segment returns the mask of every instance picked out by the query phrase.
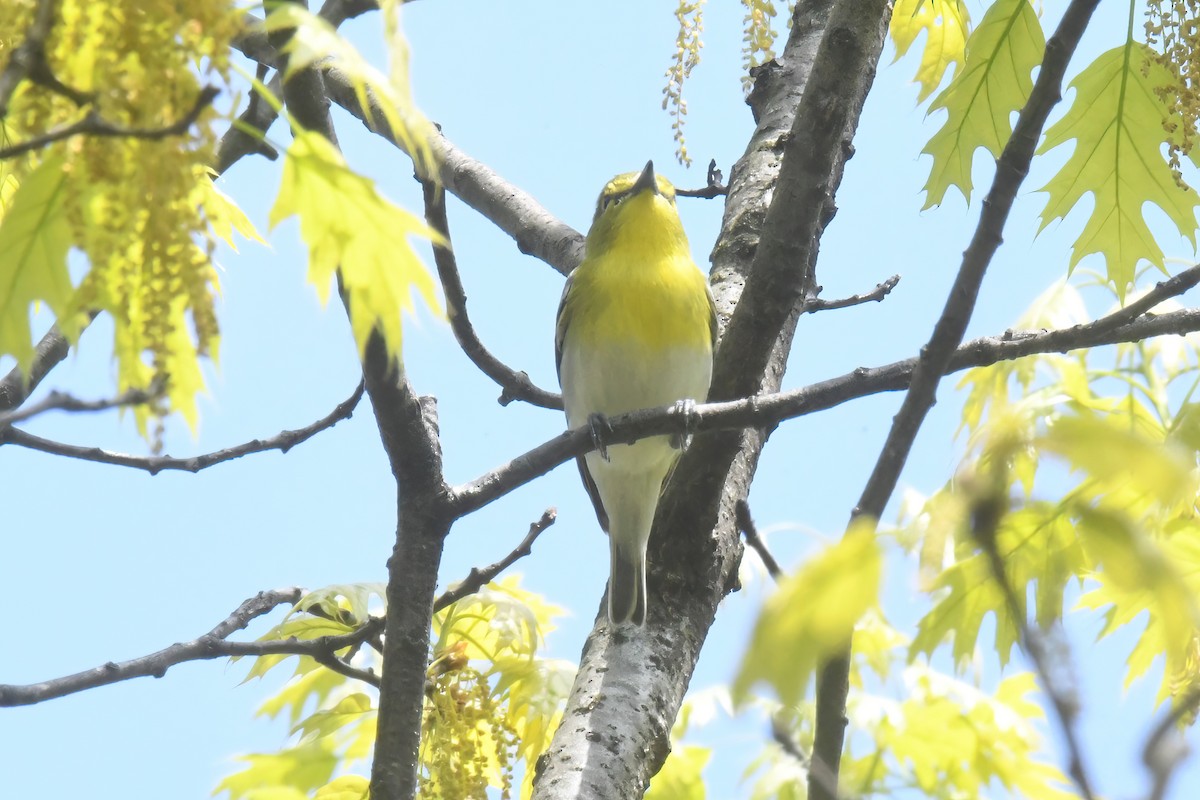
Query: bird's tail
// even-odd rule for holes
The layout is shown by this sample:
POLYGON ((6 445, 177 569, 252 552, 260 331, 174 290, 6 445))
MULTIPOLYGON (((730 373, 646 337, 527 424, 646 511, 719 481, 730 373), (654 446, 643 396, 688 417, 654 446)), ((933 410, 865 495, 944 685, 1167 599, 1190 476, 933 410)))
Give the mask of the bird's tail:
POLYGON ((639 626, 644 625, 646 613, 646 563, 644 547, 631 550, 620 545, 616 537, 610 537, 611 567, 608 600, 609 620, 614 624, 630 621, 639 626))

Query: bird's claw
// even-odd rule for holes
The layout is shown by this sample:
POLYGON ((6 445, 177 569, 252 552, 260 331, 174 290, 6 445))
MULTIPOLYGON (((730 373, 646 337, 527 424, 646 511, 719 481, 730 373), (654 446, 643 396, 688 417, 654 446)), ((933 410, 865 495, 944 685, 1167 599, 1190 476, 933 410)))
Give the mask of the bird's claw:
POLYGON ((611 461, 607 449, 606 440, 612 433, 612 428, 606 416, 600 413, 591 413, 588 418, 588 424, 592 440, 597 452, 604 461, 611 461))
POLYGON ((682 399, 675 402, 670 413, 682 415, 684 430, 680 433, 671 434, 670 442, 672 447, 679 450, 685 450, 690 446, 695 428, 698 423, 697 415, 695 410, 696 402, 692 399, 682 399))

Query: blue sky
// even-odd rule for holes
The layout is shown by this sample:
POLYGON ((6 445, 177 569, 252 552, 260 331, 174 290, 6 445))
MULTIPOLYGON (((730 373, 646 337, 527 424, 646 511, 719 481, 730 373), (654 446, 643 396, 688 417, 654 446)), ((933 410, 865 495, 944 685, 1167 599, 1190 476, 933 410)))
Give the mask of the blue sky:
MULTIPOLYGON (((31 682, 146 653, 200 635, 261 588, 383 580, 394 528, 394 486, 366 404, 354 418, 289 452, 257 455, 196 474, 143 474, 4 447, 4 546, 0 582, 7 589, 10 626, 0 661, 0 683, 31 682)), ((583 230, 604 180, 653 158, 660 171, 682 187, 701 186, 709 157, 728 172, 753 128, 740 85, 741 6, 726 2, 706 6, 703 61, 686 88, 691 171, 674 164, 669 119, 659 106, 676 27, 670 4, 626 4, 602 14, 597 5, 541 2, 501 4, 446 0, 411 4, 404 13, 417 102, 454 143, 528 191, 558 217, 583 230)), ((928 336, 979 210, 951 191, 943 207, 920 213, 929 159, 917 155, 939 121, 915 107, 914 57, 880 69, 838 197, 839 212, 823 240, 817 278, 830 298, 866 290, 895 272, 904 279, 886 302, 802 318, 785 388, 913 355, 928 336)), ((252 718, 271 684, 238 685, 246 668, 217 661, 176 666, 163 680, 139 680, 0 714, 0 767, 8 796, 114 798, 207 797, 239 752, 271 751, 285 742, 286 726, 252 718)), ((349 394, 358 380, 354 346, 341 308, 322 308, 304 278, 305 255, 292 222, 272 233, 270 249, 251 244, 222 253, 222 353, 195 438, 178 420, 168 426, 165 449, 174 456, 203 452, 310 423, 349 394)), ((817 545, 840 534, 901 398, 871 397, 782 426, 770 439, 750 501, 781 563, 793 567, 817 545)), ((607 547, 573 468, 567 465, 459 523, 448 542, 441 585, 507 553, 548 505, 558 507, 559 519, 518 567, 525 586, 572 610, 548 641, 551 655, 576 660, 604 589, 607 547)), ((437 396, 449 480, 466 481, 562 431, 561 415, 521 405, 497 406, 497 388, 468 364, 445 325, 424 312, 406 324, 405 362, 417 391, 437 396)), ((563 279, 457 201, 450 202, 450 223, 476 329, 493 352, 544 386, 556 388, 551 330, 563 279)), ((1137 757, 1158 677, 1121 689, 1127 638, 1092 644, 1100 619, 1082 616, 1071 628, 1084 702, 1083 730, 1095 782, 1107 796, 1134 796, 1147 786, 1137 757)), ((1068 249, 1083 221, 1077 213, 1034 238, 1045 165, 1025 183, 968 335, 1002 332, 1066 268, 1068 249)), ((962 448, 953 438, 960 405, 946 383, 903 476, 901 485, 932 493, 952 473, 962 448)), ((728 681, 766 588, 760 580, 726 600, 692 684, 693 690, 728 681)), ((407 160, 341 114, 338 131, 351 165, 376 179, 389 196, 415 211, 421 199, 407 160)), ((722 748, 709 771, 712 798, 745 796, 738 775, 769 731, 754 717, 703 731, 698 740, 722 748)), ((90 398, 111 395, 110 328, 101 318, 45 384, 90 398)), ((144 453, 130 418, 95 416, 46 415, 28 427, 42 436, 144 453)), ((221 182, 262 230, 279 181, 279 164, 247 158, 221 182)), ((720 222, 720 201, 684 200, 680 204, 697 263, 705 265, 720 222)), ((1121 41, 1125 10, 1103 4, 1076 62, 1082 64, 1121 41)), ((889 574, 885 597, 896 623, 910 622, 922 606, 910 573, 897 568, 889 574)), ((345 26, 368 55, 381 56, 374 16, 345 26)), ((1200 768, 1194 762, 1177 776, 1173 799, 1200 792, 1200 768)), ((991 159, 976 159, 976 186, 990 183, 991 159)), ((1163 241, 1169 256, 1190 257, 1184 241, 1163 241)))

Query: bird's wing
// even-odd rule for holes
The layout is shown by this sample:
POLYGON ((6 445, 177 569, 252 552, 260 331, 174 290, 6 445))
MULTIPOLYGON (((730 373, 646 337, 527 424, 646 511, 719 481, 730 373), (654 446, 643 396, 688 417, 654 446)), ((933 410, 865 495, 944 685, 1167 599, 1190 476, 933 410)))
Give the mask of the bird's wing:
POLYGON ((705 281, 705 289, 709 306, 710 313, 709 318, 710 343, 715 357, 716 346, 719 330, 717 311, 714 296, 707 281, 705 281))
POLYGON ((581 456, 576 459, 581 478, 588 495, 592 502, 599 522, 605 533, 609 533, 609 518, 601 499, 596 485, 587 467, 585 458, 581 456))
POLYGON ((556 371, 561 382, 561 372, 562 350, 565 337, 569 322, 569 314, 565 313, 567 306, 568 297, 572 289, 576 272, 572 272, 567 278, 556 315, 555 350, 556 371))

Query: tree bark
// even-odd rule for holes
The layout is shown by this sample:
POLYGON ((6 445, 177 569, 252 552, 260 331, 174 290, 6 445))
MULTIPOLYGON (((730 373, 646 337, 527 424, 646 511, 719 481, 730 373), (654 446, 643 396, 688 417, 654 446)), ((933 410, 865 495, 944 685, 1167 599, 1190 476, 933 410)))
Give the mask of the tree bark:
MULTIPOLYGON (((733 166, 722 231, 713 252, 711 278, 719 311, 729 330, 741 328, 736 347, 719 347, 711 398, 724 399, 778 389, 803 296, 811 289, 817 241, 832 215, 832 202, 883 43, 890 11, 882 0, 799 5, 782 59, 761 69, 749 100, 758 125, 742 158, 733 166), (765 322, 754 303, 739 304, 745 285, 758 280, 760 296, 784 297, 784 304, 765 322), (796 117, 801 104, 820 112, 824 127, 796 117), (759 251, 763 230, 770 230, 785 246, 759 251), (853 50, 861 63, 846 80, 846 50, 853 50), (795 196, 812 196, 814 189, 821 202, 797 207, 790 202, 795 196), (824 172, 812 186, 812 164, 824 164, 824 172), (805 241, 791 241, 789 231, 809 230, 805 241), (792 161, 787 185, 779 177, 792 161), (737 366, 748 360, 755 368, 749 372, 737 366)), ((584 651, 562 724, 540 766, 534 798, 640 798, 669 753, 669 734, 720 600, 735 587, 741 548, 734 522, 734 503, 747 494, 768 430, 749 430, 701 435, 682 460, 659 506, 649 557, 649 615, 644 629, 612 629, 601 611, 584 651)))

